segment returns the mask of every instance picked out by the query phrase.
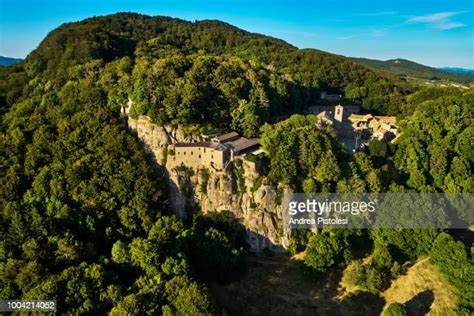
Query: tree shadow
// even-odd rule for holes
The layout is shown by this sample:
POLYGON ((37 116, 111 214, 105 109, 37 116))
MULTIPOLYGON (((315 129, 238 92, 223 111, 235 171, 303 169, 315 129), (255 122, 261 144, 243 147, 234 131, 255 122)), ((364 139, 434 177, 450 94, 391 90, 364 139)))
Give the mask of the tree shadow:
POLYGON ((385 299, 377 295, 367 292, 363 292, 359 291, 351 295, 344 300, 340 304, 340 311, 342 315, 379 315, 382 313, 385 303, 385 299))
POLYGON ((432 303, 434 302, 434 295, 431 290, 427 290, 419 293, 411 299, 404 304, 409 315, 417 316, 426 315, 430 311, 432 303))

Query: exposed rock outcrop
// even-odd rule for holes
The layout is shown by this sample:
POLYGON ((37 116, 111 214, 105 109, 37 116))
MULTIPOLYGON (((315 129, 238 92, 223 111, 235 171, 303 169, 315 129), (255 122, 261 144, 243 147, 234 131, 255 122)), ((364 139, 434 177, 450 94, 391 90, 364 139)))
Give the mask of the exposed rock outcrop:
POLYGON ((128 118, 129 128, 135 132, 147 151, 151 153, 157 163, 165 167, 169 174, 170 200, 172 209, 178 216, 186 217, 186 211, 198 206, 203 212, 218 211, 229 211, 247 231, 247 240, 253 251, 260 252, 266 248, 276 251, 283 251, 289 244, 289 233, 283 226, 282 210, 280 205, 281 197, 287 188, 282 186, 276 187, 264 178, 258 171, 256 163, 237 157, 225 170, 216 170, 212 166, 196 165, 191 166, 177 165, 170 158, 173 154, 171 145, 176 142, 200 141, 199 136, 186 135, 180 127, 160 126, 153 124, 148 117, 143 116, 138 119, 128 118))

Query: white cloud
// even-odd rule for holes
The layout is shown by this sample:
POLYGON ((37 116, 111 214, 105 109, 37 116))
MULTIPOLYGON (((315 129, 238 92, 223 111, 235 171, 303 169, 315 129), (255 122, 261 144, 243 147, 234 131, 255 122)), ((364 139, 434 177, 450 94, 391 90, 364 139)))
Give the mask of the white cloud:
POLYGON ((429 25, 437 29, 442 30, 448 30, 452 29, 466 26, 465 24, 457 21, 452 21, 452 18, 458 15, 463 12, 441 12, 433 14, 412 17, 407 20, 408 23, 421 23, 429 25))
POLYGON ((452 29, 466 26, 466 24, 458 22, 452 22, 450 23, 444 23, 440 25, 438 25, 438 28, 441 30, 448 30, 452 29))
POLYGON ((409 19, 409 22, 413 22, 432 23, 436 23, 445 21, 458 13, 454 12, 441 12, 435 14, 420 16, 416 16, 409 19))

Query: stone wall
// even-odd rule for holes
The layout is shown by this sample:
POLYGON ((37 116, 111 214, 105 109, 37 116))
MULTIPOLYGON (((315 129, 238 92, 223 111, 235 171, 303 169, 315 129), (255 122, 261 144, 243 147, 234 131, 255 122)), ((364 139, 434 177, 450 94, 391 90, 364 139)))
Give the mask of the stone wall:
POLYGON ((147 151, 151 153, 158 164, 165 166, 169 176, 170 204, 173 210, 178 216, 186 217, 186 211, 197 205, 203 212, 218 211, 228 211, 247 230, 247 239, 253 251, 259 252, 266 248, 276 251, 283 251, 289 244, 289 232, 283 227, 282 212, 278 196, 290 189, 283 187, 277 188, 258 173, 255 163, 238 158, 224 170, 218 170, 206 165, 202 165, 197 159, 195 164, 180 167, 174 164, 167 154, 171 144, 178 142, 200 141, 200 139, 185 135, 179 127, 156 126, 146 117, 142 117, 137 120, 129 118, 128 123, 131 130, 135 132, 147 151))
POLYGON ((228 161, 230 157, 230 150, 225 148, 221 145, 220 148, 214 148, 210 146, 206 146, 209 142, 195 143, 199 145, 191 147, 179 147, 177 146, 168 151, 168 162, 177 165, 184 164, 190 166, 199 165, 203 165, 214 166, 219 169, 223 169, 228 161))

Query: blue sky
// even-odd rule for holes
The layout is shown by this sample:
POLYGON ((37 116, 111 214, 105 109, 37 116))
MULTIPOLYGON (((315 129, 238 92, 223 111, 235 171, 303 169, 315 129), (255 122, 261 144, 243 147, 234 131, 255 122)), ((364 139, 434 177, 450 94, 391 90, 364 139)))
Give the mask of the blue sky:
POLYGON ((216 19, 223 20, 246 30, 269 35, 283 39, 300 48, 315 48, 348 56, 373 58, 378 59, 405 58, 432 66, 453 66, 474 68, 474 0, 316 0, 311 1, 255 0, 210 0, 206 1, 194 0, 51 0, 0 0, 0 55, 14 57, 24 57, 37 46, 47 33, 64 22, 76 21, 87 17, 125 11, 136 12, 152 15, 166 15, 189 20, 216 19))

